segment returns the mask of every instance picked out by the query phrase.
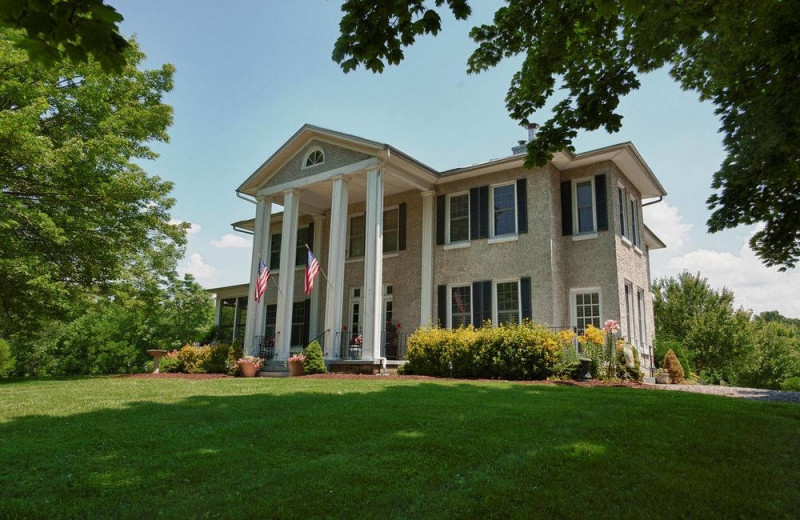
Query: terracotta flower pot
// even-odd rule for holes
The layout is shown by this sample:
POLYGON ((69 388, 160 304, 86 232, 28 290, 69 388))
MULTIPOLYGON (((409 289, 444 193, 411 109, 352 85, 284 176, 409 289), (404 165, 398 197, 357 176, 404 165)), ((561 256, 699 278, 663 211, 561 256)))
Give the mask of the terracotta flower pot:
POLYGON ((240 367, 243 377, 255 377, 258 371, 258 370, 254 364, 250 362, 240 363, 240 367))
POLYGON ((289 363, 289 366, 290 376, 300 376, 304 375, 304 367, 303 363, 289 363))

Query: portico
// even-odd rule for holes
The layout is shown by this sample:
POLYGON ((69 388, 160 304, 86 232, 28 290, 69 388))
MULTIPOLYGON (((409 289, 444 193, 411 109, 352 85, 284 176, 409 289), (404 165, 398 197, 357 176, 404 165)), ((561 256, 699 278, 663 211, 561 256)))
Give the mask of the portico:
MULTIPOLYGON (((435 173, 426 166, 385 145, 306 125, 256 171, 237 191, 255 197, 257 202, 250 279, 250 295, 254 294, 259 260, 274 257, 273 239, 274 235, 273 203, 283 206, 280 228, 280 273, 270 283, 277 291, 277 305, 274 329, 274 360, 287 360, 292 348, 293 303, 303 290, 301 265, 292 271, 297 251, 298 264, 303 244, 297 242, 300 219, 313 221, 313 235, 310 245, 325 274, 318 277, 310 297, 309 339, 316 339, 323 344, 326 360, 342 359, 344 347, 358 334, 361 362, 379 363, 385 355, 388 334, 396 332, 387 330, 386 284, 384 277, 384 257, 391 263, 394 271, 409 271, 401 277, 417 277, 416 282, 406 284, 419 289, 403 306, 414 302, 415 323, 406 324, 412 330, 431 321, 431 286, 420 281, 432 278, 433 233, 429 221, 412 217, 413 227, 406 227, 406 202, 391 206, 390 215, 403 214, 403 224, 393 222, 388 246, 384 248, 384 217, 387 200, 412 198, 422 214, 433 215, 435 173), (348 287, 360 286, 355 322, 348 287), (406 233, 413 234, 415 247, 406 250, 406 233), (363 232, 352 227, 363 218, 363 232)), ((249 304, 244 344, 246 352, 257 353, 256 339, 265 336, 265 303, 249 304)))

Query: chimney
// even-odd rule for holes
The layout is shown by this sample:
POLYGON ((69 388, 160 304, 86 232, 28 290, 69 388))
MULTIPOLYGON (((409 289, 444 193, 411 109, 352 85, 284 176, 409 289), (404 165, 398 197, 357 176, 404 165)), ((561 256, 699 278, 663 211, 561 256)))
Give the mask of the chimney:
POLYGON ((517 146, 512 147, 512 151, 513 155, 523 154, 527 152, 526 147, 527 143, 531 142, 535 138, 539 125, 535 123, 527 125, 528 137, 528 141, 520 140, 517 142, 517 146))
POLYGON ((539 125, 535 123, 530 123, 532 124, 527 125, 528 135, 528 142, 529 142, 535 139, 537 130, 538 130, 539 126, 539 125))

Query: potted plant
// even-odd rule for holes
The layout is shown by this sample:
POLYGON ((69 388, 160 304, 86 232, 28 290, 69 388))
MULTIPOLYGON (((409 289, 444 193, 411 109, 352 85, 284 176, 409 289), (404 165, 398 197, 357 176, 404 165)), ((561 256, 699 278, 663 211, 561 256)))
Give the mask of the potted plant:
POLYGON ((245 356, 238 359, 237 364, 241 372, 244 377, 255 377, 260 369, 262 365, 262 359, 256 356, 245 356))
POLYGON ((657 384, 670 384, 670 376, 668 371, 663 368, 661 368, 656 371, 655 375, 655 379, 657 384))
POLYGON ((363 335, 357 334, 352 337, 349 343, 350 357, 353 359, 360 359, 362 355, 363 341, 363 335))
POLYGON ((297 354, 292 356, 288 358, 288 363, 290 374, 290 376, 300 376, 304 375, 304 364, 306 356, 303 354, 297 354))

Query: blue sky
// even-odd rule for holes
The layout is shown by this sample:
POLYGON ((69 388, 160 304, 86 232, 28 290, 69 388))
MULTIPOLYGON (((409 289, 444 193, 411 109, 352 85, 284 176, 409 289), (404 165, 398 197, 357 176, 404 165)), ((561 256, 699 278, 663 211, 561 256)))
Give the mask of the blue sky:
MULTIPOLYGON (((179 270, 192 272, 205 287, 247 282, 250 240, 233 234, 229 223, 254 216, 254 206, 235 197, 234 189, 305 122, 391 144, 440 170, 510 155, 510 147, 527 133, 507 115, 503 101, 512 75, 521 61, 514 58, 481 75, 466 75, 466 61, 474 46, 467 33, 473 25, 489 22, 500 1, 472 1, 474 13, 467 22, 457 22, 446 12, 441 35, 423 38, 406 51, 406 61, 378 76, 362 69, 345 75, 330 58, 340 19, 339 2, 326 0, 286 2, 267 0, 239 0, 229 3, 206 0, 117 0, 112 3, 125 18, 121 31, 136 36, 148 59, 145 66, 176 65, 175 88, 165 99, 175 108, 170 143, 155 146, 161 157, 144 165, 149 172, 175 182, 173 218, 193 223, 186 256, 179 270)), ((671 247, 651 253, 653 277, 671 275, 686 269, 706 275, 715 287, 729 286, 737 294, 737 303, 758 312, 773 309, 800 318, 800 301, 794 297, 800 284, 800 272, 780 273, 762 266, 745 245, 754 228, 743 227, 709 236, 705 229, 711 178, 724 157, 717 119, 710 104, 698 102, 696 93, 684 92, 662 71, 643 77, 640 90, 622 100, 623 127, 620 133, 593 132, 580 134, 575 144, 577 152, 631 140, 670 193, 663 202, 646 209, 645 222, 671 247)), ((544 122, 550 115, 544 110, 538 119, 544 122)))

